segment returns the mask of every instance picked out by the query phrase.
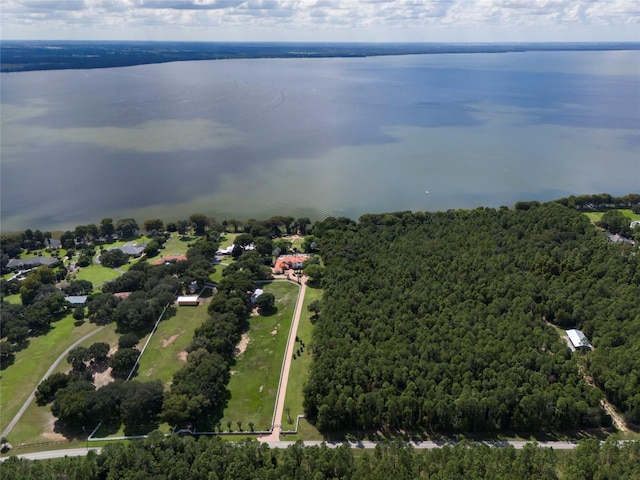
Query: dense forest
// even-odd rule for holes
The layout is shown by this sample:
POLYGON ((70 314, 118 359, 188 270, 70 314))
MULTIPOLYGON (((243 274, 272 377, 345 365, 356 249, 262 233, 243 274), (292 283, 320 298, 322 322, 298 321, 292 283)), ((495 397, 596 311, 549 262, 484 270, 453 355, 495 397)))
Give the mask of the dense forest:
POLYGON ((468 478, 494 480, 550 480, 554 479, 589 480, 620 480, 640 477, 640 442, 620 444, 613 442, 582 441, 573 451, 560 453, 530 444, 520 451, 510 447, 500 448, 464 443, 433 450, 417 450, 398 441, 379 445, 372 451, 354 451, 347 444, 332 449, 325 445, 304 448, 299 442, 285 449, 273 449, 256 441, 226 442, 218 438, 204 437, 199 439, 174 437, 168 438, 155 434, 140 442, 107 445, 100 454, 46 461, 20 460, 15 456, 0 464, 2 480, 51 480, 55 479, 84 480, 155 479, 159 480, 210 479, 256 480, 307 479, 379 480, 452 479, 468 478))
POLYGON ((514 209, 479 209, 430 213, 398 213, 362 216, 359 222, 332 218, 315 224, 313 232, 325 264, 321 283, 325 290, 313 339, 314 358, 305 392, 305 414, 322 431, 353 429, 402 429, 434 431, 559 430, 606 426, 611 422, 599 405, 603 391, 630 422, 640 422, 640 390, 637 373, 640 369, 640 258, 630 245, 610 242, 577 210, 558 203, 519 202, 514 209), (563 329, 580 328, 596 348, 584 354, 571 352, 554 325, 563 329), (589 374, 599 389, 589 386, 582 375, 589 374))

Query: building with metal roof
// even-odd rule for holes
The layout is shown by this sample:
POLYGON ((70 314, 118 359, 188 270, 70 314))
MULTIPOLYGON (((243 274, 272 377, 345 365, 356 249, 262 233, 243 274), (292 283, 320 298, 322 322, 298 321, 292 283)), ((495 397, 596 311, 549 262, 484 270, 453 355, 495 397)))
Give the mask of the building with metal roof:
POLYGON ((575 329, 571 329, 566 331, 568 337, 571 343, 575 349, 579 349, 584 348, 591 349, 592 346, 587 338, 582 331, 575 329))

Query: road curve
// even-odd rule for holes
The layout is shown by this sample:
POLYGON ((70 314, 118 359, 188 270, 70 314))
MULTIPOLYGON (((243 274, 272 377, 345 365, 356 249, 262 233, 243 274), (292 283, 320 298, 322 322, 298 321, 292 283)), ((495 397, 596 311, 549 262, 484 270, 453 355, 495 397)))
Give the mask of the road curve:
MULTIPOLYGON (((38 385, 44 380, 51 375, 60 362, 67 356, 68 352, 98 332, 106 327, 102 326, 97 329, 89 333, 78 340, 70 346, 63 352, 61 354, 50 367, 38 383, 38 385)), ((24 413, 32 401, 37 390, 37 385, 36 387, 19 410, 12 420, 1 434, 2 437, 7 437, 9 433, 24 413)))

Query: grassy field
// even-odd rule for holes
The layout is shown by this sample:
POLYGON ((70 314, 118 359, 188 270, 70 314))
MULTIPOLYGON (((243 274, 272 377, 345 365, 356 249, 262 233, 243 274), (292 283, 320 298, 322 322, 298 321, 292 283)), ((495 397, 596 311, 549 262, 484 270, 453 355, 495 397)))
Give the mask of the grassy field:
MULTIPOLYGON (((314 300, 319 300, 322 296, 322 290, 317 288, 312 288, 308 286, 307 288, 297 334, 298 338, 305 344, 304 352, 292 362, 289 376, 285 401, 285 411, 281 420, 283 430, 286 430, 295 428, 296 416, 303 413, 303 387, 308 378, 309 368, 311 361, 311 355, 309 347, 314 326, 311 322, 312 313, 307 310, 307 306, 314 300), (290 424, 286 409, 289 408, 292 422, 290 424)), ((305 421, 301 421, 299 435, 294 437, 287 437, 287 439, 307 439, 311 440, 322 439, 321 435, 312 425, 305 421)), ((295 351, 300 347, 300 343, 296 343, 295 351)))
MULTIPOLYGON (((55 424, 55 417, 51 414, 50 409, 51 405, 39 406, 33 401, 19 421, 12 430, 10 434, 11 441, 16 445, 61 441, 67 439, 61 432, 56 431, 55 424)), ((117 325, 111 324, 102 330, 80 344, 80 346, 88 347, 94 343, 101 342, 107 342, 112 348, 117 346, 119 335, 115 330, 117 325)), ((56 367, 55 372, 61 372, 66 373, 70 371, 70 366, 65 360, 56 367)))
POLYGON ((5 296, 2 299, 8 303, 13 304, 20 304, 22 303, 20 294, 15 294, 11 295, 5 296))
POLYGON ((265 430, 270 429, 284 353, 298 293, 298 286, 285 282, 272 282, 264 285, 264 290, 275 295, 277 312, 269 316, 255 316, 251 318, 248 334, 249 343, 245 351, 236 358, 236 364, 231 366, 232 374, 228 387, 231 393, 231 398, 225 410, 221 429, 227 430, 227 421, 231 421, 233 431, 238 429, 237 421, 241 421, 243 430, 249 430, 249 422, 253 422, 255 430, 265 430))
POLYGON ((173 232, 170 238, 165 242, 164 246, 157 258, 168 255, 179 254, 185 254, 187 251, 190 244, 196 240, 196 237, 187 236, 181 237, 177 232, 173 232))
MULTIPOLYGON (((630 219, 631 222, 636 220, 640 221, 640 214, 633 213, 633 211, 629 209, 618 209, 622 214, 630 219)), ((589 218, 591 222, 595 224, 595 223, 599 221, 605 212, 585 212, 584 214, 589 218)))
POLYGON ((94 264, 87 267, 80 268, 80 270, 72 275, 72 279, 79 280, 86 280, 91 282, 95 287, 119 277, 121 275, 118 271, 99 265, 94 264))
POLYGON ((18 411, 31 392, 35 389, 46 371, 59 355, 71 344, 86 334, 99 327, 87 322, 75 328, 72 316, 68 316, 52 324, 52 330, 45 335, 31 338, 29 347, 15 354, 15 363, 1 372, 0 395, 0 430, 4 429, 18 411))
POLYGON ((304 237, 299 237, 295 239, 294 239, 292 243, 292 248, 297 248, 299 252, 303 252, 303 250, 302 245, 304 241, 304 237))
POLYGON ((220 244, 220 248, 225 248, 231 245, 232 245, 235 240, 235 238, 240 234, 232 233, 225 233, 219 238, 220 244))
POLYGON ((181 359, 180 355, 193 339, 194 330, 201 325, 208 318, 207 305, 201 305, 197 307, 178 307, 176 315, 168 319, 161 321, 141 359, 136 380, 145 381, 159 380, 165 385, 172 380, 174 373, 184 365, 186 357, 181 359))

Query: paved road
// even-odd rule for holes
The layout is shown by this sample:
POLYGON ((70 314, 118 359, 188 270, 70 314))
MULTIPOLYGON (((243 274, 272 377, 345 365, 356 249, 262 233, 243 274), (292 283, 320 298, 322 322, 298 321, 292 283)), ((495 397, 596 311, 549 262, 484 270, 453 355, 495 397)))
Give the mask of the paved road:
MULTIPOLYGON (((89 450, 95 450, 98 454, 103 450, 99 447, 92 448, 78 448, 63 450, 56 450, 15 455, 21 458, 36 460, 42 460, 46 459, 86 455, 89 450)), ((318 446, 324 443, 330 448, 336 448, 341 445, 348 443, 352 448, 369 449, 374 449, 378 442, 367 441, 357 442, 336 442, 306 441, 302 443, 306 446, 318 446)), ((576 448, 578 442, 560 441, 552 442, 538 442, 538 446, 560 450, 570 450, 576 448)), ((454 445, 454 442, 442 442, 424 441, 422 442, 408 442, 412 447, 418 450, 425 449, 433 449, 440 448, 446 445, 454 445)), ((503 447, 512 446, 517 449, 522 449, 526 445, 534 442, 522 441, 503 442, 499 443, 490 442, 473 442, 479 444, 484 444, 503 447)), ((270 448, 288 448, 296 442, 276 440, 267 442, 270 448)), ((0 462, 5 460, 9 457, 1 457, 0 462)))
MULTIPOLYGON (((68 352, 98 332, 106 327, 102 326, 84 336, 70 346, 63 352, 61 354, 50 367, 37 385, 50 376, 61 361, 66 358, 68 352)), ((7 437, 15 425, 24 413, 34 398, 37 387, 35 388, 9 424, 1 434, 2 437, 7 437)))
MULTIPOLYGON (((336 442, 310 441, 304 441, 304 446, 318 446, 324 443, 330 448, 336 448, 346 443, 353 448, 368 449, 373 449, 381 442, 369 441, 336 442)), ((423 441, 421 442, 408 442, 414 449, 433 449, 440 448, 447 445, 452 446, 457 442, 433 441, 423 441)), ((555 441, 553 442, 536 442, 541 447, 547 447, 560 450, 570 450, 576 448, 578 442, 562 441, 555 441)), ((486 442, 470 442, 473 444, 483 444, 501 447, 512 446, 516 449, 522 449, 527 444, 534 443, 529 441, 522 441, 500 442, 488 441, 486 442)), ((284 441, 272 441, 268 443, 271 448, 287 448, 296 442, 284 441)))
MULTIPOLYGON (((14 455, 18 457, 31 460, 43 460, 57 458, 83 456, 87 455, 89 450, 94 450, 97 454, 101 453, 102 449, 101 447, 95 447, 91 448, 79 448, 55 450, 14 455)), ((8 457, 0 457, 0 462, 5 461, 8 457)))
POLYGON ((271 434, 260 439, 261 441, 269 443, 278 441, 281 429, 281 423, 284 409, 284 405, 289 375, 298 327, 305 296, 308 277, 301 277, 301 286, 297 300, 286 349, 280 383, 277 391, 273 430, 271 434))

